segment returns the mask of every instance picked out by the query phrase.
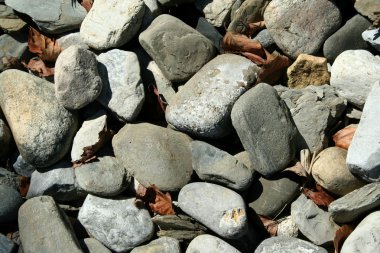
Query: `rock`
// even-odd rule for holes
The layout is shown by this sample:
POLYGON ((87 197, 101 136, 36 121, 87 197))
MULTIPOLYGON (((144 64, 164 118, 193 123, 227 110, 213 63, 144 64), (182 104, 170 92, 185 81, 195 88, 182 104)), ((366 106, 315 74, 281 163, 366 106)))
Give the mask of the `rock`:
POLYGON ((278 224, 277 231, 277 236, 285 236, 290 237, 297 238, 299 234, 299 230, 297 225, 290 216, 288 216, 282 221, 278 224))
POLYGON ((13 168, 17 174, 27 177, 31 177, 32 173, 36 170, 36 167, 28 163, 24 160, 20 154, 13 158, 15 159, 12 165, 13 168))
POLYGON ((157 0, 143 0, 145 5, 145 9, 143 19, 142 17, 142 22, 140 27, 140 31, 142 31, 146 29, 156 17, 162 14, 162 10, 161 6, 157 0))
POLYGON ((369 29, 363 32, 362 35, 363 40, 367 41, 369 44, 377 50, 380 51, 380 38, 378 35, 380 31, 380 28, 376 28, 378 29, 369 29))
POLYGON ((0 185, 0 200, 1 198, 0 207, 0 223, 8 223, 12 222, 17 219, 17 215, 19 208, 23 202, 23 200, 18 192, 13 188, 6 185, 0 185))
POLYGON ((176 93, 172 86, 172 82, 166 78, 158 66, 154 61, 150 61, 147 67, 153 77, 152 79, 151 77, 151 82, 154 82, 156 85, 159 93, 168 104, 170 104, 172 99, 176 93))
POLYGON ((1 234, 0 235, 0 252, 3 253, 12 253, 16 252, 17 247, 15 243, 7 238, 5 235, 1 234))
POLYGON ((291 58, 296 59, 300 53, 315 55, 323 44, 326 39, 340 27, 341 19, 341 15, 337 6, 332 2, 328 0, 314 0, 310 1, 298 0, 289 1, 273 0, 268 5, 264 13, 264 21, 269 32, 279 48, 287 55, 291 58))
POLYGON ((376 82, 372 88, 371 92, 369 94, 364 107, 362 116, 351 143, 348 150, 346 162, 347 162, 347 166, 352 173, 364 180, 371 182, 380 182, 380 163, 379 159, 380 151, 380 132, 374 130, 379 125, 380 115, 380 109, 377 104, 380 94, 380 82, 376 82))
POLYGON ((68 48, 71 46, 76 46, 81 47, 87 49, 89 49, 89 47, 85 44, 80 36, 80 33, 78 32, 73 32, 75 33, 70 33, 63 36, 57 39, 56 41, 58 44, 63 50, 68 48))
POLYGON ((215 236, 207 234, 198 236, 194 239, 193 239, 187 248, 186 253, 196 253, 200 252, 205 253, 217 253, 221 252, 236 253, 240 253, 240 251, 221 239, 215 236))
POLYGON ((55 92, 56 96, 60 104, 66 108, 72 110, 80 109, 92 102, 98 97, 102 89, 102 81, 99 75, 97 66, 96 55, 87 49, 76 46, 71 46, 63 51, 58 57, 55 66, 55 76, 54 74, 55 92))
POLYGON ((358 109, 351 105, 351 106, 348 107, 346 111, 346 116, 347 118, 360 120, 362 113, 362 111, 358 109))
POLYGON ((312 85, 319 86, 325 84, 329 84, 330 79, 330 75, 328 71, 327 64, 327 59, 322 57, 318 57, 310 55, 304 54, 300 54, 297 58, 295 62, 287 69, 288 86, 294 88, 303 88, 307 86, 312 85))
POLYGON ((267 84, 261 83, 248 91, 237 100, 232 109, 231 117, 233 125, 246 151, 249 152, 251 161, 257 171, 266 177, 268 177, 284 169, 292 161, 295 156, 295 148, 294 143, 297 131, 288 109, 285 104, 277 94, 276 90, 267 84))
POLYGON ((80 241, 81 246, 84 252, 85 253, 112 253, 112 252, 97 240, 93 238, 85 238, 85 239, 80 241))
POLYGON ((115 135, 112 141, 115 156, 124 167, 142 184, 147 187, 154 183, 160 190, 167 191, 177 191, 190 181, 193 170, 191 162, 191 152, 190 148, 191 138, 184 134, 173 130, 145 123, 139 124, 127 124, 115 135))
POLYGON ((76 115, 60 106, 54 95, 54 90, 51 83, 42 79, 18 70, 7 70, 0 74, 0 105, 9 125, 20 154, 24 158, 26 162, 36 167, 47 167, 59 161, 69 150, 78 124, 76 115))
POLYGON ((20 177, 16 174, 9 171, 1 167, 0 168, 0 185, 3 185, 15 189, 13 190, 17 190, 20 187, 21 181, 20 177))
POLYGON ((1 118, 0 119, 0 146, 2 147, 0 151, 0 161, 5 160, 6 160, 11 150, 13 140, 11 132, 9 128, 1 118))
POLYGON ((332 215, 333 219, 338 223, 344 224, 345 223, 349 223, 358 219, 363 215, 368 213, 369 211, 374 210, 380 205, 380 183, 371 183, 351 192, 344 196, 332 202, 329 206, 329 211, 332 215))
POLYGON ((212 42, 197 31, 178 19, 167 14, 164 14, 157 17, 146 30, 139 35, 139 41, 141 45, 157 64, 167 78, 173 82, 183 82, 187 80, 193 75, 205 64, 213 58, 216 52, 212 42))
POLYGON ((301 194, 297 200, 292 203, 291 208, 291 216, 293 220, 299 228, 303 235, 313 243, 319 245, 331 243, 334 239, 336 231, 339 229, 339 226, 332 221, 331 214, 322 210, 311 200, 307 199, 305 195, 301 194))
POLYGON ((360 108, 362 108, 372 87, 380 78, 380 57, 372 55, 370 52, 363 50, 347 50, 339 55, 334 62, 331 69, 331 77, 330 82, 331 86, 335 87, 338 94, 349 102, 360 108))
POLYGON ((115 158, 110 156, 106 156, 104 157, 98 157, 97 161, 81 165, 80 167, 75 169, 75 174, 78 184, 82 189, 88 193, 100 196, 115 196, 125 190, 131 182, 131 178, 123 166, 121 166, 115 158))
POLYGON ((232 6, 230 15, 230 19, 231 21, 233 20, 235 16, 237 11, 244 1, 245 0, 236 0, 232 6))
POLYGON ((94 1, 93 5, 83 22, 80 29, 80 34, 84 42, 91 47, 98 50, 102 50, 122 46, 131 40, 136 34, 140 28, 146 7, 143 0, 132 0, 128 1, 110 0, 100 0, 94 1))
POLYGON ((269 29, 263 29, 255 35, 252 39, 257 41, 265 48, 270 51, 275 49, 276 45, 275 42, 271 36, 268 30, 269 29))
POLYGON ((87 13, 84 7, 79 4, 75 4, 70 0, 51 0, 53 1, 39 0, 30 1, 26 2, 21 0, 6 0, 4 3, 18 12, 28 15, 37 25, 43 32, 54 34, 58 34, 67 31, 78 29, 80 26, 87 13))
POLYGON ((0 28, 9 33, 22 31, 21 30, 26 26, 26 23, 16 15, 12 8, 8 6, 4 5, 0 5, 0 28))
POLYGON ((212 25, 216 27, 223 27, 223 23, 224 24, 228 22, 230 13, 235 0, 212 1, 207 0, 196 0, 195 5, 199 11, 203 13, 207 21, 212 25))
POLYGON ((3 57, 14 57, 20 60, 24 53, 26 52, 27 48, 27 39, 22 36, 20 36, 21 38, 15 36, 7 35, 9 34, 4 34, 0 36, 0 71, 4 71, 6 67, 3 62, 3 57))
POLYGON ((295 252, 300 253, 327 253, 327 251, 323 248, 301 239, 283 236, 275 236, 277 237, 272 237, 265 240, 259 245, 255 251, 255 253, 274 253, 278 252, 287 253, 291 253, 295 252))
POLYGON ((229 189, 218 185, 201 182, 196 182, 184 186, 179 193, 178 198, 179 207, 187 214, 194 218, 216 233, 224 238, 235 239, 242 237, 247 233, 248 227, 247 213, 246 213, 244 201, 240 195, 229 189))
POLYGON ((251 169, 252 174, 255 175, 255 172, 254 167, 249 157, 249 153, 247 151, 243 151, 235 155, 234 156, 234 157, 244 164, 250 171, 251 169))
POLYGON ((143 105, 145 98, 144 87, 141 79, 139 62, 136 53, 124 51, 118 49, 114 49, 100 55, 96 58, 100 63, 99 73, 103 82, 103 88, 97 100, 104 106, 111 110, 121 122, 132 121, 137 117, 143 105))
POLYGON ((199 141, 194 141, 191 143, 192 161, 193 168, 196 172, 199 178, 207 182, 210 182, 222 185, 235 190, 242 191, 247 189, 251 185, 253 178, 252 171, 248 169, 245 165, 236 158, 226 152, 215 147, 205 142, 199 141))
POLYGON ((251 85, 255 83, 259 68, 249 60, 241 56, 230 54, 222 54, 209 62, 188 81, 176 94, 172 100, 171 104, 166 108, 166 119, 169 124, 177 130, 187 132, 191 135, 210 138, 219 138, 229 134, 232 130, 230 115, 232 107, 236 101, 251 85))
POLYGON ((196 1, 194 0, 156 0, 163 6, 174 6, 185 3, 190 3, 196 1))
POLYGON ((325 149, 317 155, 313 164, 311 168, 312 175, 315 181, 330 192, 337 195, 342 196, 365 185, 365 182, 354 176, 349 170, 346 165, 347 150, 339 147, 330 147, 325 149))
POLYGON ((97 197, 92 195, 88 195, 85 200, 81 209, 80 209, 78 218, 81 223, 86 229, 89 234, 96 239, 112 250, 118 252, 122 252, 130 250, 144 242, 148 241, 152 237, 154 230, 153 224, 150 218, 149 212, 145 208, 140 209, 136 207, 134 203, 135 199, 108 199, 97 197))
POLYGON ((131 252, 132 253, 147 253, 145 252, 154 253, 180 253, 181 251, 180 244, 178 240, 170 237, 162 237, 160 238, 152 241, 148 244, 134 248, 131 252))
POLYGON ((371 24, 367 19, 359 14, 357 14, 346 22, 346 24, 337 31, 326 40, 323 47, 323 53, 329 62, 334 62, 334 61, 338 55, 347 50, 365 49, 369 48, 367 44, 361 37, 362 32, 366 30, 371 24))
POLYGON ((62 210, 57 206, 52 197, 48 196, 42 196, 27 200, 20 208, 18 222, 23 251, 24 253, 47 252, 78 253, 82 252, 77 239, 68 218, 62 210))
POLYGON ((200 17, 198 20, 196 28, 196 30, 202 34, 210 40, 213 44, 216 49, 217 47, 218 52, 222 52, 221 51, 220 43, 223 38, 223 37, 216 28, 205 19, 206 18, 200 17))
POLYGON ((365 16, 366 16, 373 21, 375 21, 378 17, 380 10, 380 3, 376 0, 356 0, 354 6, 357 11, 361 14, 365 16))

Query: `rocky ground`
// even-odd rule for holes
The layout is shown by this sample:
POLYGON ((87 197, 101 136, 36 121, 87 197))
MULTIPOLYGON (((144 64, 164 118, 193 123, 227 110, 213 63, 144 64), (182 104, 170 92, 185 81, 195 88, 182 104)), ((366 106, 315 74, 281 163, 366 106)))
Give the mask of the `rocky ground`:
POLYGON ((1 0, 0 5, 0 179, 0 253, 79 252, 235 253, 306 252, 354 252, 373 253, 380 249, 380 65, 379 0, 292 0, 127 0, 33 0, 1 0))

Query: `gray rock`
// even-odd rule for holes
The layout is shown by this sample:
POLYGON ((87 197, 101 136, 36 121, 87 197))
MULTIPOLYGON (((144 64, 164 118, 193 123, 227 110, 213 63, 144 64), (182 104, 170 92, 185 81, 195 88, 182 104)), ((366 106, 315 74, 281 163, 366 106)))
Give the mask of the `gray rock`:
POLYGON ((9 171, 5 169, 0 167, 0 185, 2 185, 10 187, 16 190, 20 187, 20 177, 16 174, 9 171))
POLYGON ((380 96, 380 82, 376 82, 373 86, 364 105, 363 113, 348 150, 346 161, 349 169, 352 173, 365 180, 371 182, 380 182, 380 162, 379 158, 380 154, 380 132, 374 130, 379 125, 380 119, 380 110, 378 103, 380 96))
POLYGON ((230 117, 232 106, 241 95, 255 82, 259 68, 249 60, 241 56, 230 54, 222 54, 209 62, 188 81, 176 94, 172 100, 170 105, 166 108, 166 119, 169 124, 176 129, 182 131, 187 132, 191 135, 210 138, 219 138, 230 133, 232 129, 230 117))
POLYGON ((250 158, 255 167, 255 170, 267 177, 284 169, 292 161, 295 156, 295 137, 298 132, 291 117, 290 113, 286 105, 277 94, 276 90, 267 84, 261 83, 251 89, 239 98, 233 107, 231 115, 233 125, 245 149, 250 154, 250 158))
POLYGON ((6 0, 5 4, 17 11, 25 14, 31 17, 31 18, 43 32, 57 34, 67 31, 78 29, 80 26, 87 13, 84 7, 83 7, 78 3, 73 4, 72 0, 54 0, 50 1, 42 0, 27 1, 27 2, 20 0, 6 0))
POLYGON ((79 32, 75 32, 73 33, 65 34, 65 35, 61 37, 56 40, 58 44, 63 50, 68 48, 71 46, 78 46, 87 49, 89 49, 88 45, 84 43, 81 37, 79 32))
POLYGON ((200 253, 198 252, 207 253, 218 253, 222 252, 235 253, 239 253, 241 252, 226 242, 219 238, 208 234, 198 236, 194 239, 193 239, 187 248, 186 253, 200 253))
POLYGON ((293 252, 302 253, 327 253, 327 251, 323 248, 301 239, 283 236, 275 236, 277 237, 272 237, 265 240, 260 244, 254 252, 257 253, 275 253, 279 252, 284 253, 295 253, 293 252))
POLYGON ((0 207, 0 223, 9 223, 17 219, 17 215, 19 208, 23 202, 23 200, 18 192, 13 188, 6 185, 0 185, 0 200, 1 198, 0 207))
POLYGON ((237 11, 240 7, 244 1, 245 0, 236 0, 232 6, 231 11, 230 18, 231 22, 233 20, 235 16, 237 11))
POLYGON ((8 6, 4 5, 0 5, 0 28, 9 33, 22 31, 21 30, 26 26, 26 24, 23 20, 19 18, 12 8, 8 6))
POLYGON ((264 48, 269 49, 274 48, 276 44, 269 32, 268 29, 263 29, 263 30, 257 33, 252 39, 257 41, 261 43, 264 48))
POLYGON ((327 244, 331 243, 334 239, 336 231, 339 229, 339 226, 333 222, 332 218, 330 213, 326 212, 321 209, 311 200, 307 199, 305 195, 301 194, 301 196, 297 200, 292 203, 291 208, 291 216, 293 220, 297 225, 302 233, 304 235, 312 242, 317 245, 327 244))
POLYGON ((341 253, 349 253, 353 252, 358 253, 377 252, 380 247, 380 211, 377 211, 370 214, 362 220, 359 224, 344 242, 341 249, 341 253))
POLYGON ((162 14, 162 10, 161 6, 157 0, 143 0, 146 7, 145 8, 144 16, 143 16, 141 25, 140 30, 141 31, 145 30, 151 23, 156 17, 162 14))
POLYGON ((36 167, 28 163, 24 160, 20 154, 18 154, 16 158, 15 156, 15 160, 12 165, 13 168, 17 174, 27 177, 31 177, 32 173, 36 170, 36 167))
POLYGON ((152 241, 148 244, 134 248, 131 252, 132 253, 147 253, 145 252, 154 253, 180 253, 181 251, 180 244, 178 240, 174 238, 168 237, 162 237, 160 238, 152 241))
POLYGON ((213 44, 215 48, 217 48, 218 51, 221 52, 221 46, 220 48, 221 41, 223 38, 223 37, 215 27, 207 21, 204 17, 200 17, 198 20, 196 28, 196 30, 202 34, 210 40, 213 44))
POLYGON ((380 32, 380 28, 376 28, 378 29, 369 29, 363 32, 362 35, 363 40, 367 41, 369 44, 377 50, 380 51, 380 38, 379 34, 380 32))
POLYGON ((103 89, 97 100, 104 106, 110 109, 117 117, 117 118, 123 122, 134 120, 137 116, 142 108, 145 97, 144 88, 140 74, 140 67, 138 59, 135 53, 115 49, 99 55, 97 59, 100 63, 99 73, 103 82, 103 89))
POLYGON ((299 0, 288 1, 276 0, 272 0, 265 10, 264 19, 267 29, 278 46, 285 54, 294 59, 301 53, 313 55, 317 52, 327 38, 340 27, 341 19, 341 15, 337 6, 332 2, 328 0, 313 0, 309 1, 299 0))
POLYGON ((2 58, 5 57, 14 57, 18 59, 21 59, 22 55, 26 52, 27 48, 27 42, 26 37, 24 38, 22 37, 20 38, 6 34, 4 34, 0 36, 0 71, 3 71, 5 68, 2 58))
POLYGON ((231 9, 236 0, 224 0, 218 1, 200 0, 196 0, 195 5, 199 11, 201 11, 204 15, 207 21, 211 24, 216 27, 223 27, 223 25, 229 21, 231 9))
POLYGON ((164 74, 170 81, 177 82, 182 82, 187 80, 193 75, 207 62, 214 57, 216 50, 211 41, 205 37, 200 33, 180 20, 172 16, 164 14, 157 17, 146 30, 139 35, 139 41, 141 45, 157 64, 164 74))
POLYGON ((252 174, 255 175, 255 172, 254 167, 249 157, 249 153, 247 151, 243 151, 233 156, 236 158, 244 164, 247 168, 251 170, 252 174))
POLYGON ((85 238, 85 239, 80 241, 81 246, 84 253, 110 253, 112 252, 97 240, 93 238, 85 238))
POLYGON ((236 158, 226 152, 215 147, 205 142, 199 141, 194 141, 191 143, 192 161, 193 168, 196 172, 199 178, 207 182, 210 182, 222 185, 235 190, 242 191, 247 189, 251 184, 253 179, 253 175, 252 171, 236 158))
POLYGON ((8 156, 11 150, 12 146, 11 146, 13 141, 12 134, 9 128, 1 118, 0 119, 0 148, 1 146, 0 155, 0 161, 3 160, 7 159, 8 156))
POLYGON ((330 82, 331 86, 335 87, 338 94, 343 98, 347 99, 351 103, 360 108, 362 108, 372 87, 380 78, 380 57, 372 55, 370 52, 363 50, 347 50, 339 55, 334 62, 331 69, 331 77, 330 82))
POLYGON ((77 239, 68 218, 62 210, 57 206, 52 197, 48 196, 42 196, 27 200, 20 208, 18 222, 23 251, 24 253, 47 252, 78 253, 82 252, 77 239))
POLYGON ((328 209, 332 216, 335 221, 342 224, 351 222, 358 219, 363 215, 366 214, 370 211, 375 209, 380 206, 380 183, 371 183, 351 192, 344 196, 334 201, 330 204, 328 209))
POLYGON ((12 253, 16 252, 17 247, 15 243, 7 238, 7 237, 2 234, 0 234, 0 252, 3 253, 12 253))
POLYGON ((288 216, 279 223, 277 229, 277 236, 284 236, 296 238, 299 236, 299 230, 297 225, 290 216, 288 216))
POLYGON ((79 213, 78 219, 90 235, 114 251, 119 252, 124 252, 130 250, 144 242, 148 241, 152 237, 154 230, 153 224, 150 218, 149 212, 145 209, 140 209, 136 207, 134 203, 135 199, 108 199, 97 197, 92 195, 88 195, 79 213))
POLYGON ((147 67, 147 68, 151 73, 153 77, 151 81, 155 83, 157 87, 159 93, 168 104, 170 104, 172 99, 175 95, 175 90, 173 89, 172 82, 166 78, 158 66, 154 61, 150 61, 147 67))
POLYGON ((361 14, 368 17, 373 21, 375 21, 378 17, 380 10, 380 3, 376 0, 356 0, 354 6, 357 11, 361 14))
POLYGON ((191 162, 191 152, 190 148, 191 138, 184 134, 173 130, 146 123, 139 124, 127 124, 115 135, 112 141, 115 156, 124 167, 142 184, 146 187, 154 183, 160 190, 169 191, 177 191, 190 181, 193 170, 191 162))
POLYGON ((247 214, 244 201, 240 195, 229 189, 218 185, 201 182, 196 182, 184 186, 179 193, 178 198, 179 207, 186 213, 200 222, 223 238, 234 239, 240 238, 246 234, 248 230, 248 225, 247 214))
POLYGON ((175 6, 180 4, 193 2, 196 0, 158 0, 159 3, 164 6, 175 6))
POLYGON ((102 89, 102 81, 99 75, 97 66, 96 55, 87 49, 76 46, 71 46, 63 51, 58 57, 55 66, 55 73, 54 77, 55 89, 55 93, 59 103, 68 109, 75 110, 80 109, 92 102, 98 97, 102 89))
POLYGON ((0 105, 6 118, 21 156, 25 159, 26 162, 36 167, 47 167, 59 161, 69 150, 78 124, 76 115, 60 106, 54 95, 54 89, 51 83, 42 79, 18 70, 7 70, 0 74, 0 105))
POLYGON ((357 14, 346 22, 346 24, 337 31, 326 40, 323 46, 323 53, 330 63, 334 61, 338 55, 347 50, 368 49, 369 47, 365 41, 361 37, 362 32, 366 30, 371 24, 367 19, 359 14, 357 14))
POLYGON ((110 0, 99 0, 94 1, 93 5, 83 22, 80 29, 80 34, 84 42, 94 49, 101 50, 122 46, 131 40, 136 34, 140 28, 146 7, 143 0, 132 0, 128 1, 110 0))

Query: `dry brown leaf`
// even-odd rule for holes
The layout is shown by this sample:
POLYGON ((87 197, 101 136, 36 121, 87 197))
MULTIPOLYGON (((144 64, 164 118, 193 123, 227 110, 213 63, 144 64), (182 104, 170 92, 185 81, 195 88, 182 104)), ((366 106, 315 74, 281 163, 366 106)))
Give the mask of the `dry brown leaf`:
POLYGON ((93 0, 82 0, 81 3, 81 5, 85 8, 87 12, 89 12, 93 4, 93 0))
POLYGON ((37 30, 32 27, 29 27, 28 42, 28 47, 30 52, 35 53, 44 61, 48 61, 53 62, 55 61, 62 50, 62 49, 58 44, 55 39, 50 38, 42 34, 37 30))
POLYGON ((54 68, 52 68, 46 67, 45 63, 39 58, 37 57, 35 57, 31 59, 27 65, 24 66, 28 69, 34 73, 41 77, 46 77, 53 76, 54 74, 54 68))
POLYGON ((153 184, 146 188, 140 184, 139 184, 138 188, 136 192, 136 200, 135 204, 137 205, 138 203, 138 199, 140 199, 149 207, 151 211, 158 214, 165 215, 175 214, 175 212, 173 208, 171 197, 169 193, 168 192, 164 194, 153 184))
POLYGON ((328 207, 331 202, 335 200, 335 198, 333 197, 328 193, 318 184, 316 184, 316 190, 314 191, 308 188, 303 188, 303 193, 317 205, 320 206, 324 207, 328 207))
POLYGON ((23 176, 21 176, 20 179, 20 184, 19 188, 20 194, 23 198, 24 197, 27 195, 30 184, 30 178, 23 176))
POLYGON ((278 225, 279 224, 275 221, 266 216, 260 215, 258 215, 265 228, 272 237, 277 235, 278 225))
POLYGON ((355 127, 347 127, 340 130, 332 136, 334 143, 335 141, 335 146, 340 147, 344 149, 348 150, 349 147, 351 143, 353 137, 355 133, 356 129, 355 127))
POLYGON ((343 226, 339 228, 336 232, 333 243, 334 243, 334 245, 335 253, 339 253, 342 245, 349 235, 353 232, 354 228, 354 226, 350 225, 343 225, 343 226))
POLYGON ((298 175, 299 176, 303 177, 307 177, 308 175, 308 174, 304 168, 299 161, 295 165, 284 170, 285 171, 289 171, 294 173, 298 175))

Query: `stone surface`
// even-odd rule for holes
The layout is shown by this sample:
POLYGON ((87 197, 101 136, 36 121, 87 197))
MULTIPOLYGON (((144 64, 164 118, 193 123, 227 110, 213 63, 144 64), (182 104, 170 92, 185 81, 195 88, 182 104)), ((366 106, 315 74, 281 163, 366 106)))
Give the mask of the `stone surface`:
POLYGON ((240 195, 229 189, 218 185, 201 182, 197 182, 195 183, 190 183, 182 188, 178 196, 178 203, 180 208, 186 213, 200 222, 223 238, 234 239, 244 236, 248 230, 248 223, 246 210, 244 201, 240 195))
POLYGON ((380 2, 379 2, 376 0, 356 0, 354 6, 357 11, 361 14, 368 17, 369 18, 373 21, 374 21, 379 17, 380 7, 380 2))
POLYGON ((346 99, 351 103, 360 108, 362 108, 373 85, 380 80, 380 57, 372 55, 370 52, 363 50, 347 50, 339 55, 334 62, 331 69, 331 77, 330 82, 331 86, 335 87, 339 95, 340 96, 346 99))
POLYGON ((221 41, 223 37, 218 30, 203 17, 200 17, 198 20, 196 28, 196 30, 202 34, 210 40, 213 44, 215 48, 217 48, 218 51, 221 52, 221 41))
POLYGON ((84 253, 110 253, 112 252, 97 240, 93 238, 85 238, 85 239, 80 241, 82 249, 84 253))
POLYGON ((122 46, 131 40, 136 34, 140 28, 146 7, 143 0, 132 0, 128 1, 112 0, 96 0, 83 22, 80 29, 80 34, 84 42, 92 48, 99 50, 122 46))
POLYGON ((222 252, 235 253, 240 253, 240 251, 221 239, 215 236, 207 234, 203 235, 201 235, 192 240, 186 250, 186 253, 196 253, 200 252, 205 253, 218 253, 222 252))
POLYGON ((276 46, 275 42, 269 32, 268 29, 263 29, 255 35, 252 39, 257 41, 260 42, 263 47, 270 51, 274 50, 274 49, 276 46))
POLYGON ((340 11, 334 3, 328 0, 312 0, 308 1, 300 0, 287 1, 277 0, 273 0, 268 5, 264 13, 264 20, 267 28, 277 45, 285 54, 294 59, 301 53, 313 55, 320 49, 326 39, 340 27, 341 19, 340 11))
POLYGON ((311 200, 307 199, 305 195, 301 194, 297 200, 292 203, 291 208, 291 216, 294 222, 296 223, 303 235, 313 243, 317 245, 328 244, 334 240, 335 234, 339 227, 332 219, 330 213, 326 212, 321 209, 311 200))
POLYGON ((10 187, 6 185, 0 185, 0 200, 1 198, 0 207, 0 223, 8 223, 12 222, 17 219, 17 215, 19 208, 23 202, 23 200, 19 193, 12 187, 10 187))
POLYGON ((277 94, 276 90, 267 84, 262 83, 257 85, 240 97, 234 105, 231 113, 232 123, 245 149, 250 154, 250 158, 255 167, 255 170, 263 175, 268 177, 284 169, 295 156, 295 147, 294 143, 297 132, 298 133, 290 114, 289 110, 286 105, 277 94))
POLYGON ((17 173, 20 175, 28 177, 31 177, 32 173, 36 170, 36 167, 28 163, 24 160, 20 154, 18 154, 18 155, 14 157, 14 161, 12 165, 12 166, 16 173, 17 173))
POLYGON ((330 75, 328 71, 327 64, 327 59, 322 57, 318 57, 310 55, 304 54, 300 54, 297 58, 295 62, 287 69, 287 76, 288 80, 287 83, 288 87, 297 88, 303 88, 307 86, 312 85, 319 86, 325 84, 329 84, 330 79, 330 75))
POLYGON ((350 171, 357 176, 369 182, 380 182, 380 162, 379 158, 380 154, 380 132, 375 130, 378 126, 380 121, 380 109, 378 105, 380 94, 380 82, 376 82, 373 86, 367 99, 364 107, 362 116, 351 143, 348 150, 346 162, 350 171))
POLYGON ((236 158, 244 164, 247 168, 251 170, 251 171, 254 176, 255 172, 254 167, 249 157, 249 153, 247 151, 243 151, 233 156, 236 158))
POLYGON ((86 49, 89 49, 88 45, 84 43, 81 37, 79 32, 74 32, 72 33, 66 34, 56 40, 58 44, 63 50, 70 47, 71 46, 77 46, 82 47, 86 49))
POLYGON ((68 218, 62 210, 57 206, 52 197, 46 196, 42 196, 27 200, 20 208, 18 222, 23 251, 24 253, 47 252, 78 253, 82 252, 77 239, 72 228, 68 218))
POLYGON ((380 28, 376 28, 378 29, 369 29, 363 32, 362 35, 363 40, 367 41, 369 44, 377 50, 380 51, 380 28))
POLYGON ((78 219, 90 235, 101 242, 110 249, 117 252, 124 252, 132 249, 142 243, 147 241, 152 237, 154 230, 153 224, 150 218, 149 212, 145 209, 139 209, 134 204, 135 199, 108 199, 97 197, 92 195, 88 195, 81 209, 80 208, 78 219))
POLYGON ((380 183, 371 183, 351 192, 344 196, 333 201, 329 206, 329 212, 331 213, 334 220, 335 221, 342 224, 351 222, 361 218, 362 215, 366 214, 370 211, 375 209, 380 206, 380 183))
POLYGON ((63 51, 58 57, 55 66, 55 76, 54 74, 55 92, 56 96, 60 104, 66 108, 72 110, 80 109, 92 102, 98 97, 102 89, 102 81, 99 75, 97 65, 96 55, 90 51, 84 48, 76 46, 71 46, 63 51))
POLYGON ((21 181, 20 183, 20 179, 18 175, 5 169, 1 167, 0 168, 0 185, 2 185, 10 187, 16 190, 19 188, 21 181))
POLYGON ((27 42, 26 37, 21 36, 21 38, 20 38, 16 36, 12 36, 7 34, 4 34, 0 36, 0 71, 3 71, 5 67, 2 58, 5 57, 16 57, 17 59, 21 59, 22 55, 26 52, 27 48, 27 42))
POLYGON ((18 149, 22 157, 30 164, 37 167, 47 167, 57 162, 68 152, 78 124, 77 119, 75 114, 68 111, 59 104, 54 95, 54 89, 51 83, 42 79, 18 70, 7 70, 0 74, 0 105, 9 125, 18 149))
POLYGON ((17 11, 25 14, 29 16, 37 25, 42 31, 47 33, 58 34, 67 31, 78 29, 80 26, 87 13, 85 9, 78 3, 73 4, 72 0, 54 0, 50 1, 44 0, 35 0, 26 2, 22 0, 6 0, 5 3, 12 8, 17 11))
POLYGON ((205 142, 199 141, 194 141, 191 143, 192 159, 192 165, 199 178, 207 182, 210 182, 222 185, 235 190, 242 191, 247 189, 251 184, 253 179, 253 175, 252 171, 236 158, 226 152, 215 147, 205 142))
POLYGON ((0 5, 0 28, 7 32, 11 33, 13 32, 17 32, 23 29, 26 25, 26 23, 16 15, 12 8, 8 6, 4 5, 0 5))
POLYGON ((13 141, 12 134, 9 128, 4 121, 0 118, 0 148, 1 146, 0 155, 0 161, 5 160, 8 156, 11 150, 12 146, 11 146, 13 141))
POLYGON ((150 72, 152 76, 153 77, 149 80, 153 82, 154 82, 157 87, 159 93, 168 104, 170 104, 172 99, 176 93, 174 89, 173 90, 172 82, 166 78, 158 66, 154 61, 150 61, 147 67, 147 68, 150 72))
POLYGON ((207 21, 211 24, 216 27, 223 27, 224 24, 228 22, 230 14, 230 12, 235 1, 236 0, 222 0, 218 1, 200 0, 196 0, 195 5, 199 11, 201 11, 204 15, 207 21))
POLYGON ((152 241, 148 244, 134 248, 131 252, 132 253, 148 253, 146 252, 153 253, 180 253, 181 251, 180 244, 178 240, 170 237, 162 237, 160 238, 152 241))
POLYGON ((103 84, 103 88, 97 100, 104 106, 111 110, 121 122, 132 121, 136 118, 142 108, 145 97, 144 88, 140 74, 140 68, 138 59, 135 53, 117 49, 113 49, 105 53, 100 54, 96 59, 100 62, 99 73, 102 79, 103 84))
POLYGON ((166 6, 175 6, 181 4, 190 2, 194 2, 196 0, 157 0, 161 5, 166 6))
POLYGON ((162 14, 162 8, 158 1, 159 0, 143 0, 145 5, 145 9, 143 19, 142 17, 142 22, 140 27, 140 31, 142 31, 146 29, 156 17, 162 14))
POLYGON ((259 69, 256 65, 249 60, 241 56, 230 54, 222 54, 209 62, 188 81, 176 94, 172 100, 171 104, 166 108, 166 120, 171 126, 180 131, 183 131, 195 136, 211 138, 219 138, 230 133, 232 129, 230 117, 232 106, 236 101, 256 80, 257 73, 259 69))
POLYGON ((297 225, 290 216, 288 216, 278 224, 277 231, 277 236, 284 236, 297 238, 299 234, 299 230, 297 225))
POLYGON ((183 82, 187 80, 199 70, 202 66, 213 58, 216 52, 216 50, 211 41, 205 37, 200 33, 180 20, 168 14, 164 14, 157 17, 148 28, 139 35, 139 41, 141 45, 157 64, 164 74, 170 81, 177 82, 183 82))
POLYGON ((295 253, 293 252, 302 253, 328 253, 325 249, 317 246, 307 241, 296 238, 281 236, 277 236, 275 237, 269 238, 263 241, 257 248, 254 252, 257 253, 274 253, 278 252, 285 253, 295 253))
POLYGON ((14 242, 8 239, 5 235, 1 234, 0 235, 0 252, 3 253, 12 253, 16 252, 17 246, 14 242))

